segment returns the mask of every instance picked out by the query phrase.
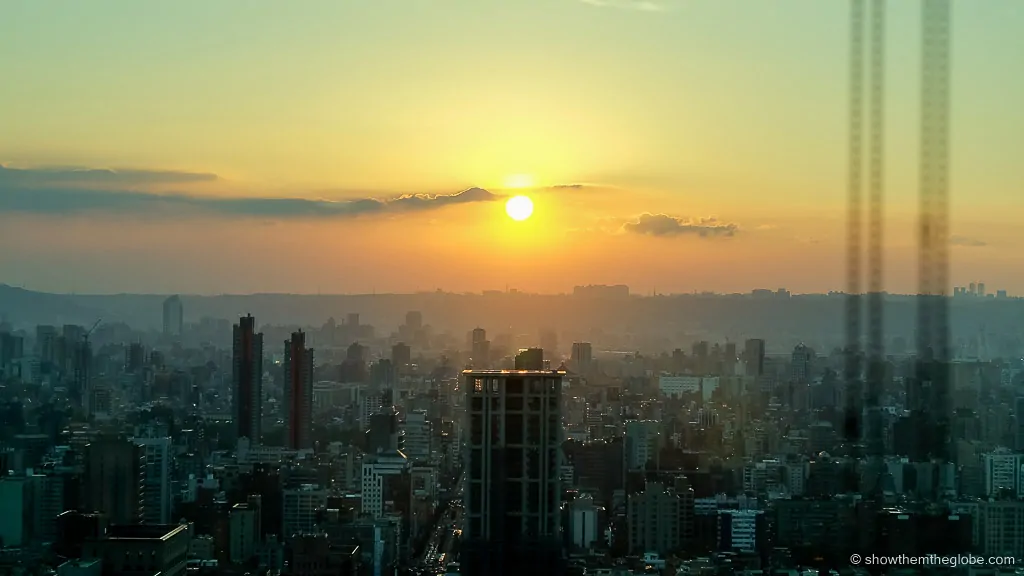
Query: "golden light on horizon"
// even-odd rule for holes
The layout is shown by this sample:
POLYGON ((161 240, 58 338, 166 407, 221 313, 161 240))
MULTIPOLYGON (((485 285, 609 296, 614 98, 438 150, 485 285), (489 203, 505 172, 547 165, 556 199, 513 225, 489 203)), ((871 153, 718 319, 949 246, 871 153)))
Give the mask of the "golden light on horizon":
POLYGON ((535 182, 534 178, 528 174, 514 174, 506 177, 504 182, 505 188, 518 189, 529 188, 534 186, 535 182))
POLYGON ((534 208, 532 200, 528 196, 519 195, 511 198, 506 202, 506 212, 511 219, 518 221, 523 221, 527 219, 532 215, 534 208))

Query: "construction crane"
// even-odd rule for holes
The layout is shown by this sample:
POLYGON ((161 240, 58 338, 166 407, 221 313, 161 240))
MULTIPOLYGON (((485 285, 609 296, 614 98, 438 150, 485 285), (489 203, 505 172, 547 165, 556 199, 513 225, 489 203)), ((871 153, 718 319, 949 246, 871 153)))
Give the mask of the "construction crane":
POLYGON ((83 341, 88 344, 90 335, 91 335, 102 321, 102 319, 97 319, 91 327, 84 333, 83 337, 83 341))
POLYGON ((75 392, 79 395, 79 400, 86 414, 90 414, 92 383, 92 353, 89 339, 94 330, 97 328, 101 321, 99 318, 82 336, 82 340, 77 350, 75 350, 74 367, 75 392))

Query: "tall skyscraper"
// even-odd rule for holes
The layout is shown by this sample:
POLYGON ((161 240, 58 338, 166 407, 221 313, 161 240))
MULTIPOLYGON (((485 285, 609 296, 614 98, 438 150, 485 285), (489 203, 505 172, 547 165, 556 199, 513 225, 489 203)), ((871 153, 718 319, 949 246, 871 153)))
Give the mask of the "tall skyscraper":
POLYGON ((183 305, 179 296, 175 295, 166 299, 163 304, 163 335, 173 337, 180 337, 183 332, 183 305))
POLYGON ((234 416, 237 438, 249 438, 251 443, 259 444, 261 437, 263 356, 263 334, 255 332, 255 318, 247 314, 233 328, 233 390, 234 416))
POLYGON ((490 359, 490 343, 486 337, 486 331, 482 328, 476 328, 471 333, 471 356, 473 366, 477 369, 485 369, 489 367, 490 359))
POLYGON ((746 364, 747 375, 752 376, 760 376, 764 374, 765 342, 763 339, 749 339, 745 342, 744 357, 746 364))
POLYGON ((290 340, 286 341, 283 365, 285 380, 284 390, 286 413, 285 421, 287 447, 295 450, 311 448, 312 400, 314 357, 314 351, 305 347, 305 334, 301 331, 293 332, 290 340))
POLYGON ((560 406, 563 371, 468 371, 463 374, 468 410, 467 473, 464 500, 465 518, 461 561, 463 574, 470 576, 485 575, 562 574, 560 450, 563 434, 560 406))
POLYGON ((403 342, 399 342, 392 346, 392 351, 391 360, 395 370, 403 373, 408 369, 411 362, 411 347, 403 342))
POLYGON ((74 381, 74 394, 80 401, 82 407, 86 414, 92 414, 91 402, 93 357, 91 344, 87 338, 65 343, 70 348, 74 381))
POLYGON ((574 370, 581 374, 585 375, 589 374, 593 359, 591 342, 575 342, 572 346, 572 356, 571 360, 574 370))

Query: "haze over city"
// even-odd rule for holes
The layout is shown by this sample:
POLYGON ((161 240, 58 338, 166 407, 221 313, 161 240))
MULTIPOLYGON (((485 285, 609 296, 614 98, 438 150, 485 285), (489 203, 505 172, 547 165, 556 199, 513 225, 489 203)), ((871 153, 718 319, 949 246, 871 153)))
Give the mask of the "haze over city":
MULTIPOLYGON (((842 289, 847 60, 845 4, 810 0, 774 3, 674 1, 360 2, 307 1, 300 8, 273 3, 179 2, 171 6, 106 0, 86 3, 11 2, 0 25, 0 126, 0 222, 5 240, 20 247, 0 254, 0 276, 9 283, 43 291, 91 293, 352 293, 503 289, 508 281, 529 292, 567 292, 578 283, 627 283, 637 292, 745 291, 782 285, 797 293, 842 289), (520 223, 505 216, 504 199, 511 194, 529 195, 536 209, 520 223)), ((1024 185, 1016 154, 1024 134, 1024 79, 1009 73, 1024 56, 1019 36, 1024 16, 1014 0, 956 3, 953 83, 952 280, 960 285, 978 277, 1021 294, 1020 191, 1024 185)), ((887 81, 887 290, 915 292, 919 9, 911 2, 890 6, 887 81)))
POLYGON ((1024 0, 88 0, 0 0, 0 576, 1021 576, 1024 572, 1024 108, 1024 0))

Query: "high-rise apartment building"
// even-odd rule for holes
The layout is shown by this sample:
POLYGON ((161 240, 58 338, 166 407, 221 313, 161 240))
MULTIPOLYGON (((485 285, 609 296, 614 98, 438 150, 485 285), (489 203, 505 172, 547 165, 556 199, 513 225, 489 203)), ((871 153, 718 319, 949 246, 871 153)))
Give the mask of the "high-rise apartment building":
POLYGON ((466 459, 467 471, 464 500, 465 518, 462 553, 462 573, 467 576, 542 573, 558 574, 562 565, 560 450, 563 434, 560 412, 563 371, 478 371, 468 370, 462 374, 467 395, 468 439, 466 459))
POLYGON ((91 415, 93 411, 91 405, 92 396, 93 357, 91 344, 85 336, 80 339, 72 341, 66 341, 65 345, 70 349, 74 383, 73 388, 74 397, 78 398, 85 413, 91 415))
POLYGON ((683 500, 671 487, 659 482, 647 482, 642 492, 629 495, 627 502, 628 539, 630 552, 636 554, 647 552, 667 554, 679 548, 681 541, 681 518, 683 510, 683 500))
POLYGON ((58 360, 58 345, 59 333, 56 327, 48 325, 40 325, 36 327, 35 354, 40 358, 40 363, 46 366, 48 370, 54 366, 58 360))
POLYGON ((398 342, 392 346, 391 362, 395 370, 401 373, 405 373, 408 370, 411 363, 411 347, 403 342, 398 342))
POLYGON ((656 463, 663 443, 660 421, 652 420, 627 421, 625 430, 623 450, 624 469, 630 471, 647 469, 649 462, 656 463))
POLYGON ((764 374, 765 346, 765 341, 762 339, 749 339, 745 342, 744 355, 744 359, 746 363, 747 376, 760 376, 764 374))
POLYGON ((163 303, 163 335, 173 337, 180 337, 183 332, 183 319, 184 315, 182 302, 179 296, 175 295, 166 299, 163 303))
POLYGON ((316 533, 317 511, 327 504, 329 492, 315 485, 306 484, 292 489, 284 489, 282 496, 283 501, 282 522, 282 530, 286 539, 298 534, 316 533))
POLYGON ((312 400, 314 361, 314 351, 305 346, 305 334, 301 331, 293 332, 290 340, 286 341, 283 365, 284 383, 286 442, 288 448, 295 450, 312 448, 311 428, 312 424, 312 400))
POLYGON ((425 410, 414 410, 407 413, 404 420, 400 425, 400 429, 404 438, 403 451, 410 460, 416 462, 427 462, 431 455, 432 427, 425 410))
POLYGON ((236 434, 238 438, 248 438, 252 444, 258 444, 261 439, 263 354, 263 334, 256 332, 255 318, 248 315, 241 318, 233 330, 233 399, 236 434))
POLYGON ((171 489, 171 460, 173 456, 171 437, 136 437, 132 441, 141 447, 145 460, 145 467, 143 475, 143 494, 142 498, 144 523, 157 525, 173 523, 173 497, 171 489))
POLYGON ((593 359, 592 346, 590 342, 576 342, 572 344, 571 361, 574 370, 581 374, 585 375, 589 373, 592 365, 593 359))
POLYGON ((790 381, 794 383, 809 384, 814 375, 814 365, 816 358, 816 354, 814 350, 801 343, 795 347, 791 355, 790 376, 790 381))
POLYGON ((486 337, 486 331, 482 328, 477 328, 471 331, 470 342, 470 349, 472 364, 476 369, 488 369, 490 361, 490 343, 486 337))
POLYGON ((361 496, 362 512, 375 519, 394 514, 408 513, 411 494, 410 473, 410 463, 404 453, 398 450, 391 450, 365 456, 362 465, 361 496))
POLYGON ((144 448, 134 442, 124 439, 105 439, 88 444, 85 449, 84 498, 85 509, 102 511, 109 519, 112 524, 136 524, 142 521, 144 516, 144 485, 146 474, 147 462, 144 448))

